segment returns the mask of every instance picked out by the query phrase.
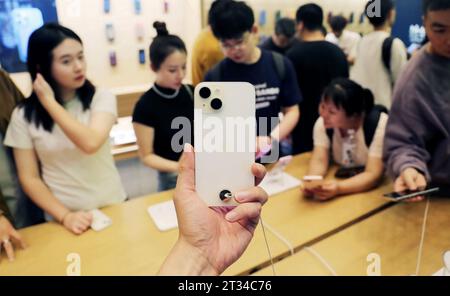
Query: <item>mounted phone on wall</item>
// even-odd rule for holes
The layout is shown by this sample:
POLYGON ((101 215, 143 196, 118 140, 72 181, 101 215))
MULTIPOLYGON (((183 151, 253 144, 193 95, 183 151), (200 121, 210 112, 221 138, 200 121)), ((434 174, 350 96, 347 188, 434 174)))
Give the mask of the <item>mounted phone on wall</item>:
POLYGON ((352 12, 349 16, 348 23, 353 23, 354 21, 354 12, 352 12))
POLYGON ((117 59, 116 52, 114 51, 110 51, 109 56, 110 65, 114 67, 117 65, 117 59))
POLYGON ((362 13, 361 13, 359 21, 360 24, 363 24, 365 19, 365 12, 364 12, 362 13))
POLYGON ((113 42, 115 39, 115 32, 114 27, 112 23, 107 23, 105 26, 105 31, 106 37, 109 42, 113 42))
POLYGON ((261 12, 260 10, 259 19, 259 25, 262 27, 266 24, 267 20, 266 21, 267 17, 267 13, 266 10, 262 10, 261 12))
POLYGON ((275 22, 278 22, 282 17, 282 12, 279 10, 277 10, 275 14, 275 22))
POLYGON ((143 24, 144 23, 137 23, 135 26, 135 31, 136 37, 139 41, 143 39, 145 34, 145 28, 143 24))
POLYGON ((139 15, 140 13, 141 15, 142 9, 142 5, 141 0, 134 0, 134 6, 135 14, 139 15))
POLYGON ((168 14, 169 12, 169 2, 166 0, 165 0, 163 4, 163 9, 165 14, 168 14))
POLYGON ((105 13, 107 14, 110 13, 111 9, 111 4, 110 0, 104 0, 103 4, 104 12, 105 13))
POLYGON ((139 53, 139 63, 141 64, 145 64, 146 62, 145 50, 144 49, 140 49, 138 55, 139 53))

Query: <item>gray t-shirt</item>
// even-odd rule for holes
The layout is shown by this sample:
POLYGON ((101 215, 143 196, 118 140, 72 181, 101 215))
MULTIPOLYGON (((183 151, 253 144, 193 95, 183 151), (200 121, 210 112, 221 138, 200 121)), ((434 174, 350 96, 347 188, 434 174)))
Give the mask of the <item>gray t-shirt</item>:
POLYGON ((450 59, 428 53, 425 45, 411 60, 407 65, 396 86, 394 94, 394 99, 387 127, 384 151, 384 159, 389 173, 394 179, 405 169, 409 167, 415 168, 426 174, 428 180, 440 186, 450 194, 450 154, 450 59))
MULTIPOLYGON (((56 123, 51 133, 44 130, 42 126, 38 128, 32 123, 27 122, 24 116, 24 108, 15 108, 5 139, 5 145, 15 148, 24 149, 33 149, 36 153, 40 162, 42 171, 42 178, 56 198, 72 211, 89 210, 124 201, 126 197, 111 152, 110 144, 107 140, 102 147, 95 153, 91 155, 86 154, 76 147, 56 123)), ((96 112, 105 112, 117 116, 116 97, 112 94, 103 90, 98 90, 93 98, 90 109, 83 111, 81 100, 73 99, 65 105, 66 110, 81 123, 88 125, 92 114, 96 112)))

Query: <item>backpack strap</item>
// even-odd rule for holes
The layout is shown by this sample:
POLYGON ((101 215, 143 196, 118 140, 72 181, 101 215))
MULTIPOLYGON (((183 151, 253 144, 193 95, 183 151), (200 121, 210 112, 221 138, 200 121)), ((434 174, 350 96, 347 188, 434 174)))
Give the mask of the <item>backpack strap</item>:
POLYGON ((281 81, 283 81, 285 77, 285 67, 284 56, 276 52, 271 51, 277 73, 281 81))
POLYGON ((375 105, 372 109, 370 113, 366 115, 364 122, 363 128, 364 132, 365 142, 368 148, 372 143, 373 139, 378 126, 379 121, 381 116, 381 113, 385 113, 388 114, 388 109, 382 105, 375 105))
POLYGON ((382 57, 383 63, 386 68, 387 69, 389 74, 391 76, 391 80, 392 82, 391 63, 391 55, 393 42, 395 38, 391 36, 388 36, 384 41, 382 45, 382 57))
POLYGON ((329 139, 331 144, 330 147, 331 149, 332 145, 333 137, 334 133, 334 129, 332 128, 328 129, 326 129, 326 133, 329 139))

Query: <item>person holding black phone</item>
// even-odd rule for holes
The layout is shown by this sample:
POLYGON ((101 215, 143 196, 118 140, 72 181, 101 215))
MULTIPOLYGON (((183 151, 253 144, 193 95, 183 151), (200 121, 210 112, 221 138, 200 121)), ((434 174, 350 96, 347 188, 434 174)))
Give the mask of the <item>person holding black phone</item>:
MULTIPOLYGON (((450 197, 450 126, 449 113, 450 81, 450 0, 424 0, 423 3, 425 28, 429 42, 416 53, 404 70, 396 85, 391 113, 396 115, 389 118, 384 151, 384 160, 388 173, 394 181, 394 191, 401 192, 408 190, 413 191, 419 191, 432 187, 440 187, 439 195, 450 197)), ((407 201, 420 201, 424 199, 423 194, 407 201)))
POLYGON ((314 148, 308 172, 308 176, 325 176, 329 168, 330 159, 341 167, 336 175, 338 179, 318 182, 306 181, 310 179, 305 177, 305 184, 304 193, 320 201, 328 200, 337 196, 366 191, 376 186, 383 175, 382 151, 386 124, 388 119, 385 108, 374 104, 374 97, 370 90, 365 89, 355 82, 345 78, 339 78, 332 81, 330 85, 325 89, 319 108, 320 117, 316 122, 314 128, 314 148))

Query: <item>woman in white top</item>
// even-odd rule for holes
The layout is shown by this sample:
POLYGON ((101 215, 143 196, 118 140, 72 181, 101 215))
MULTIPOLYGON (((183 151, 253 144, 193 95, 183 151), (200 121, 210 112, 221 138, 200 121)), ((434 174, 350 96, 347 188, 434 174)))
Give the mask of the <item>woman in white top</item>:
POLYGON ((333 180, 322 182, 305 182, 305 194, 314 197, 319 200, 327 200, 337 196, 366 191, 376 186, 383 175, 382 153, 385 129, 388 118, 387 114, 380 111, 374 105, 374 97, 370 90, 363 88, 358 84, 348 79, 340 78, 331 82, 325 91, 319 109, 320 116, 314 127, 314 149, 309 168, 308 175, 325 176, 329 168, 330 158, 337 164, 345 168, 360 167, 365 167, 361 173, 344 180, 333 180), (366 144, 368 126, 373 125, 373 135, 369 136, 371 142, 366 144), (372 119, 375 112, 376 123, 368 121, 368 114, 372 119))
POLYGON ((57 24, 47 24, 37 30, 30 36, 28 51, 28 69, 33 81, 33 94, 15 109, 5 139, 5 145, 13 148, 20 182, 27 195, 48 214, 47 219, 51 217, 73 233, 80 234, 87 230, 92 221, 92 215, 87 211, 123 201, 126 197, 110 151, 109 133, 117 117, 115 96, 105 91, 96 89, 86 78, 86 63, 84 57, 82 41, 73 31, 57 24))

